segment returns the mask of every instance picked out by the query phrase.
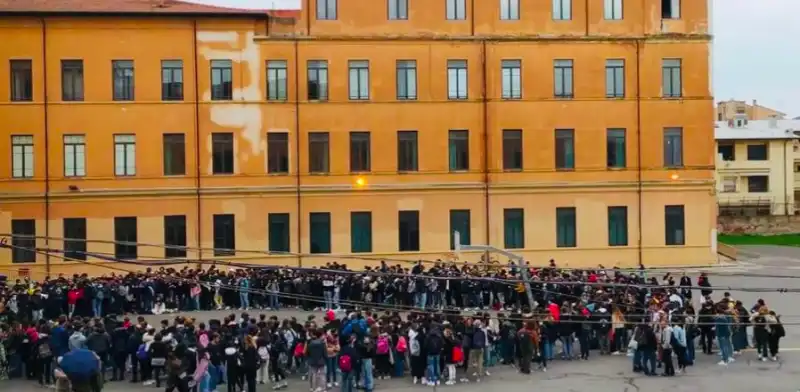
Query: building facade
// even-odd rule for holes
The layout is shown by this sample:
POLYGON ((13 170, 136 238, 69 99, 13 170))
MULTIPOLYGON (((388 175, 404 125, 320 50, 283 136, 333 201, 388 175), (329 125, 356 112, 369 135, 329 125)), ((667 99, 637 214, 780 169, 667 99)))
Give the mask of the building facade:
POLYGON ((791 215, 795 213, 795 164, 797 136, 794 131, 800 131, 800 121, 775 119, 748 121, 743 113, 739 118, 728 121, 717 122, 715 132, 717 143, 717 189, 720 215, 791 215))
MULTIPOLYGON (((715 227, 713 103, 709 88, 708 4, 700 1, 536 0, 469 1, 463 0, 309 0, 299 12, 215 13, 170 0, 147 10, 70 10, 67 14, 25 9, 3 14, 0 33, 7 38, 0 55, 0 114, 6 130, 0 153, 14 158, 0 163, 0 200, 6 233, 37 234, 36 244, 80 257, 83 251, 121 258, 156 259, 168 258, 247 260, 252 263, 313 266, 336 260, 354 268, 380 260, 433 260, 450 254, 456 230, 462 243, 489 244, 519 252, 537 265, 553 258, 569 266, 703 264, 715 261, 715 227)), ((27 268, 65 271, 77 264, 56 257, 26 252, 17 238, 18 249, 4 253, 3 262, 27 268)), ((477 260, 480 255, 463 253, 461 259, 477 260)))
POLYGON ((761 120, 767 120, 772 118, 779 119, 785 119, 787 114, 761 105, 760 106, 756 100, 752 100, 752 105, 744 101, 732 100, 718 102, 716 107, 717 121, 728 121, 743 117, 747 119, 756 121, 761 120))

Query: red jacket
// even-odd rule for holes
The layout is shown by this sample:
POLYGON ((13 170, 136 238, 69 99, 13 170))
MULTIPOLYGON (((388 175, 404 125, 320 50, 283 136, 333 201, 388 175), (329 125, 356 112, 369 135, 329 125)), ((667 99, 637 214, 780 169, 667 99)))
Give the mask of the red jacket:
POLYGON ((75 305, 79 299, 83 298, 83 289, 72 289, 68 291, 67 296, 68 304, 73 305, 75 305))

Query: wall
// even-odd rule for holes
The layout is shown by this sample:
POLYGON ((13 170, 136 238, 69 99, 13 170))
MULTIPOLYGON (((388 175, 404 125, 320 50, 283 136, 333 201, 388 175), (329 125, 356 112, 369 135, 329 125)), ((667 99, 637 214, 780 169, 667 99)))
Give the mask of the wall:
POLYGON ((739 216, 721 216, 718 218, 717 227, 720 234, 748 234, 759 235, 782 234, 791 234, 800 233, 800 216, 796 215, 790 215, 788 216, 755 216, 751 217, 739 216))
MULTIPOLYGON (((484 2, 463 21, 444 21, 444 10, 412 0, 409 21, 385 22, 385 3, 341 0, 338 21, 318 21, 304 13, 295 25, 271 24, 265 29, 261 20, 205 18, 48 18, 44 26, 37 20, 0 20, 0 34, 20 37, 0 49, 0 74, 10 58, 31 58, 34 63, 34 102, 21 104, 0 101, 0 112, 12 133, 32 133, 35 137, 36 174, 33 180, 10 180, 9 161, 0 164, 3 219, 36 218, 40 246, 59 249, 63 217, 87 217, 90 252, 113 252, 113 216, 138 216, 138 242, 157 246, 139 246, 140 259, 163 259, 163 215, 187 215, 187 246, 205 248, 189 253, 189 258, 212 258, 213 237, 212 214, 236 214, 237 261, 284 265, 317 265, 336 259, 356 268, 385 257, 393 261, 449 257, 449 209, 470 209, 472 242, 503 247, 503 209, 525 209, 525 248, 518 251, 539 265, 552 258, 574 265, 607 265, 706 264, 715 259, 711 247, 714 215, 712 103, 709 90, 706 6, 686 5, 681 20, 661 21, 657 1, 627 2, 624 21, 603 21, 601 0, 575 1, 572 21, 554 22, 548 17, 549 5, 531 0, 522 1, 523 21, 499 23, 496 9, 484 2), (86 102, 61 102, 60 60, 79 57, 85 61, 86 102), (159 63, 166 58, 184 60, 185 100, 178 102, 160 101, 159 63), (122 178, 113 176, 113 133, 135 133, 137 145, 137 176, 122 178), (87 137, 87 175, 83 178, 64 178, 62 137, 73 132, 87 137), (163 176, 161 135, 177 132, 186 134, 186 176, 163 176), (110 100, 112 59, 133 59, 136 67, 134 102, 117 102, 110 100), (211 174, 211 133, 234 132, 236 157, 233 176, 211 174), (267 213, 291 214, 291 252, 304 255, 268 256, 267 213), (350 255, 349 212, 373 212, 373 254, 350 255), (349 174, 348 132, 368 129, 372 139, 372 172, 349 174), (417 129, 419 137, 419 173, 397 174, 396 130, 417 129), (332 213, 332 255, 309 255, 309 212, 332 213), (234 100, 210 101, 210 63, 212 59, 233 59, 234 100), (421 251, 398 253, 397 210, 420 210, 421 251), (330 175, 309 175, 308 132, 325 130, 331 134, 330 175), (266 174, 267 133, 289 132, 290 168, 286 175, 266 174), (329 61, 329 102, 308 102, 305 63, 313 59, 329 61), (347 60, 370 61, 370 101, 355 102, 347 100, 347 60), (469 129, 470 171, 448 172, 447 130, 469 129), (469 66, 469 100, 447 101, 446 60, 467 59, 469 66), (400 102, 395 99, 395 61, 416 59, 418 101, 400 102), (288 98, 282 102, 266 101, 266 60, 288 61, 288 98), (501 100, 500 61, 515 58, 523 61, 522 100, 501 100), (502 129, 522 129, 524 170, 504 173, 502 166, 502 129), (575 65, 574 100, 553 100, 553 59, 572 58, 575 65), (664 207, 679 204, 686 207, 686 245, 664 246, 664 207), (575 171, 555 171, 554 132, 556 128, 575 128, 575 171), (681 57, 683 99, 661 100, 661 59, 681 57), (577 208, 577 248, 555 247, 555 208, 577 208), (684 167, 663 169, 663 127, 684 127, 684 167), (607 57, 626 61, 626 99, 605 99, 604 66, 607 57), (605 129, 626 128, 626 168, 606 170, 605 129), (628 246, 608 247, 607 206, 628 206, 628 246), (287 34, 312 35, 290 40, 287 34), (497 40, 478 39, 492 34, 497 40)), ((40 256, 31 268, 50 268, 52 272, 101 270, 105 267, 66 263, 54 256, 40 256)), ((8 98, 7 78, 0 80, 0 100, 8 98)), ((475 260, 480 255, 466 252, 461 258, 475 260)), ((8 154, 8 143, 2 142, 0 152, 8 154)))

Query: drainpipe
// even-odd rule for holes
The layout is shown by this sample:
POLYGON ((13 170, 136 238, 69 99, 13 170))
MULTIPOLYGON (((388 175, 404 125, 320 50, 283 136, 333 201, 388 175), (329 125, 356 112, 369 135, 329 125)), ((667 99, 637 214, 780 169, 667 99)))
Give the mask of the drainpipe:
POLYGON ((470 13, 469 17, 470 21, 470 35, 473 36, 475 35, 475 0, 471 0, 470 5, 470 13))
MULTIPOLYGON (((488 69, 487 60, 487 55, 486 40, 482 40, 481 54, 482 64, 482 107, 483 115, 482 122, 483 144, 484 148, 482 162, 484 176, 483 183, 484 181, 485 235, 485 244, 491 244, 490 227, 491 229, 490 219, 491 215, 490 210, 490 201, 489 188, 490 184, 489 163, 488 157, 489 153, 488 112, 487 69, 488 69)), ((484 253, 485 262, 489 263, 489 251, 484 253)))
POLYGON ((302 267, 302 206, 300 158, 300 110, 299 53, 299 40, 295 36, 294 43, 294 61, 295 97, 295 152, 296 204, 297 213, 296 220, 296 231, 297 257, 298 267, 302 267))
MULTIPOLYGON (((790 206, 789 203, 788 186, 789 178, 787 178, 787 152, 786 152, 789 147, 789 141, 788 139, 784 142, 783 155, 783 175, 784 181, 783 179, 784 187, 784 212, 786 216, 790 216, 789 210, 790 206)), ((791 178, 791 179, 793 183, 793 178, 791 178)))
MULTIPOLYGON (((45 210, 45 247, 49 249, 50 233, 50 200, 49 151, 49 102, 47 76, 47 66, 48 62, 47 53, 47 26, 45 18, 41 18, 41 30, 42 58, 44 101, 43 109, 44 113, 44 135, 45 157, 45 190, 44 194, 45 210)), ((50 252, 45 252, 46 275, 49 276, 51 268, 50 261, 50 252)))
POLYGON ((194 98, 195 102, 194 106, 195 156, 195 188, 196 210, 196 228, 197 254, 198 268, 202 267, 203 256, 202 239, 201 241, 203 219, 202 212, 201 189, 200 146, 200 131, 199 126, 200 122, 199 113, 200 98, 199 91, 199 77, 198 60, 197 19, 193 19, 193 45, 192 52, 193 56, 194 78, 194 98))
POLYGON ((643 232, 642 228, 643 224, 642 210, 643 212, 642 175, 642 135, 641 130, 642 126, 641 115, 641 58, 640 50, 641 40, 636 39, 636 74, 637 78, 636 89, 636 119, 637 127, 636 131, 637 137, 637 202, 638 206, 637 208, 638 222, 637 226, 638 234, 638 258, 639 264, 643 264, 643 242, 642 240, 643 232))

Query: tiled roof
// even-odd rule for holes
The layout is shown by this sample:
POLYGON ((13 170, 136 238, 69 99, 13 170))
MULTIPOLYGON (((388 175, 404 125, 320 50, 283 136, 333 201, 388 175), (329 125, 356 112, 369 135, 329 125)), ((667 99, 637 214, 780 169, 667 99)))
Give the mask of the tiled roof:
POLYGON ((299 12, 295 10, 269 10, 267 6, 262 10, 228 8, 197 4, 175 0, 0 0, 0 12, 39 13, 129 13, 154 14, 226 14, 230 15, 263 14, 268 13, 277 16, 290 16, 299 12))

